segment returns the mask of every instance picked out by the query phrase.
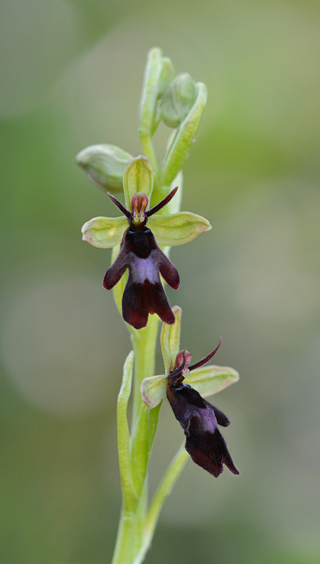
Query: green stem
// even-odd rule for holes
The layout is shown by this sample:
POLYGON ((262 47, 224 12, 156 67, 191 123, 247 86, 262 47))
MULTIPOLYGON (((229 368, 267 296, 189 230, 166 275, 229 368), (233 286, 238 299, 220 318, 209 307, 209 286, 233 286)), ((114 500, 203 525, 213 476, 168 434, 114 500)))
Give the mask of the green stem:
POLYGON ((169 467, 162 480, 157 490, 151 503, 147 517, 143 534, 143 544, 133 564, 141 564, 150 546, 156 526, 161 509, 165 500, 170 494, 174 485, 179 477, 188 459, 188 453, 186 452, 184 443, 183 443, 169 467))
POLYGON ((150 320, 147 327, 139 331, 132 330, 131 336, 134 352, 135 365, 133 387, 133 407, 131 437, 130 441, 127 417, 127 407, 131 389, 131 379, 133 359, 133 353, 129 354, 124 367, 123 381, 118 398, 118 409, 117 413, 119 462, 123 500, 123 508, 121 514, 115 551, 112 564, 131 564, 141 548, 142 539, 148 507, 147 486, 147 469, 153 441, 155 434, 159 409, 149 410, 141 400, 140 383, 146 377, 153 375, 154 371, 156 344, 159 322, 157 317, 153 316, 150 320))
POLYGON ((149 158, 151 162, 154 171, 156 172, 158 169, 157 159, 153 143, 152 138, 149 134, 144 135, 140 134, 140 139, 142 146, 143 150, 143 154, 149 158))
POLYGON ((142 379, 154 375, 156 345, 156 341, 158 332, 159 320, 155 315, 151 317, 150 316, 148 326, 140 330, 133 330, 131 334, 131 339, 135 356, 135 366, 133 388, 133 402, 132 425, 132 429, 134 429, 140 411, 143 404, 141 398, 140 386, 142 379))
POLYGON ((133 562, 134 555, 133 550, 135 535, 135 521, 136 517, 134 513, 130 512, 123 506, 121 513, 116 543, 113 557, 112 564, 129 564, 133 562))

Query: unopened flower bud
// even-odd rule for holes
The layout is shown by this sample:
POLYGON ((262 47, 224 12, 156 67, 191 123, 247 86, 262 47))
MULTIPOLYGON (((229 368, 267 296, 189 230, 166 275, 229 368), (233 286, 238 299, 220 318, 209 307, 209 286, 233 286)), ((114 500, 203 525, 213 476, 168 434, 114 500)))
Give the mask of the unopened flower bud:
POLYGON ((163 95, 161 103, 161 115, 163 120, 166 125, 173 128, 177 128, 187 115, 194 104, 196 97, 196 85, 189 73, 179 73, 171 83, 163 95))
POLYGON ((128 164, 132 161, 133 157, 128 153, 116 146, 109 144, 101 144, 88 147, 80 152, 76 158, 76 162, 87 172, 88 176, 96 185, 105 190, 112 192, 120 192, 123 188, 123 176, 128 164))
POLYGON ((152 48, 149 52, 145 72, 140 104, 139 117, 139 134, 142 139, 154 133, 158 126, 160 121, 158 102, 174 77, 175 73, 171 60, 167 57, 162 57, 162 51, 158 48, 152 48))

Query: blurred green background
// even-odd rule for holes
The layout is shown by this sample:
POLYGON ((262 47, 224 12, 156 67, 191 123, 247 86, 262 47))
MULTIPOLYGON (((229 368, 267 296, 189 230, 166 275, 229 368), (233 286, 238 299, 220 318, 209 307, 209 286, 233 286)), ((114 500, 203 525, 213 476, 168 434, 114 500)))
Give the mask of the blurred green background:
MULTIPOLYGON (((320 195, 319 191, 320 145, 319 4, 312 0, 147 1, 83 0, 2 0, 0 16, 1 90, 0 94, 2 202, 1 351, 1 481, 1 561, 5 564, 100 564, 110 562, 121 503, 116 453, 115 407, 122 366, 131 343, 111 297, 100 285, 110 259, 110 254, 81 242, 80 226, 96 215, 114 215, 116 209, 75 164, 75 155, 88 144, 116 143, 135 156, 141 152, 137 131, 137 111, 147 50, 156 45, 172 58, 177 72, 186 71, 209 86, 209 98, 197 138, 186 165, 183 208, 206 216, 214 228, 188 245, 172 250, 171 256, 181 275, 181 290, 169 293, 170 303, 183 306, 182 347, 190 350, 195 361, 209 353, 221 335, 225 338, 216 362, 239 369, 241 382, 213 399, 215 404, 229 415, 233 425, 223 433, 241 476, 235 477, 226 470, 217 481, 190 462, 164 508, 146 564, 214 564, 315 564, 320 561, 319 410, 320 311, 319 278, 320 195)), ((182 430, 165 404, 155 445, 151 491, 182 440, 182 430)), ((158 136, 159 156, 169 131, 163 127, 158 136)), ((163 369, 158 355, 158 373, 163 369)))

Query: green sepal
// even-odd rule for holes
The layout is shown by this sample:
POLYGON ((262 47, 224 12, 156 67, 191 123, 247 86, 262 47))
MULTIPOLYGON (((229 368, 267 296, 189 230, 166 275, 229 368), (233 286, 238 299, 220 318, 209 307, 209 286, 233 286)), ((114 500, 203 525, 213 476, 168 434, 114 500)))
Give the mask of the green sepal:
POLYGON ((202 233, 211 229, 212 227, 206 219, 196 214, 189 212, 180 212, 170 215, 155 215, 150 218, 148 225, 153 233, 159 245, 166 246, 176 246, 184 244, 192 240, 202 233))
POLYGON ((151 409, 155 407, 165 398, 166 394, 167 377, 164 375, 155 375, 157 376, 148 377, 142 380, 140 388, 141 392, 141 398, 144 403, 151 409))
POLYGON ((180 341, 181 323, 182 309, 178 306, 171 307, 175 317, 175 324, 169 324, 163 323, 161 332, 160 337, 160 341, 162 354, 165 367, 165 374, 168 375, 170 371, 174 368, 176 357, 179 351, 180 341))
POLYGON ((151 208, 165 198, 174 188, 178 187, 178 190, 174 197, 170 201, 169 203, 157 212, 157 216, 168 215, 179 212, 180 211, 183 192, 183 171, 181 170, 177 175, 169 186, 159 186, 157 179, 157 175, 155 175, 155 184, 154 189, 152 195, 151 208))
POLYGON ((196 88, 197 94, 195 102, 190 111, 184 120, 180 125, 177 130, 161 167, 158 180, 160 185, 169 186, 183 166, 197 131, 202 113, 206 104, 207 98, 207 89, 204 83, 196 83, 196 88))
POLYGON ((124 232, 128 225, 127 219, 122 216, 117 218, 97 217, 92 219, 85 223, 82 228, 82 239, 93 246, 100 248, 110 248, 120 244, 124 232))
POLYGON ((133 158, 133 156, 115 145, 107 144, 100 144, 87 147, 76 156, 76 163, 80 166, 87 172, 88 176, 98 187, 111 192, 119 192, 123 190, 123 176, 126 168, 133 158))
POLYGON ((168 193, 177 186, 178 186, 178 190, 174 198, 170 201, 166 207, 167 207, 167 213, 169 214, 173 214, 179 212, 181 208, 182 197, 183 193, 183 172, 181 169, 179 172, 172 182, 168 191, 166 192, 168 193))
POLYGON ((196 88, 196 84, 189 73, 179 73, 174 79, 163 95, 160 108, 161 110, 161 117, 166 125, 172 128, 177 128, 183 120, 184 120, 194 104, 197 95, 196 88))
POLYGON ((131 201, 134 195, 138 192, 143 192, 147 197, 150 203, 150 201, 154 183, 154 174, 150 159, 144 156, 138 156, 129 164, 124 173, 123 184, 126 208, 131 211, 131 201))
MULTIPOLYGON (((185 378, 185 383, 191 385, 203 397, 207 397, 217 393, 239 380, 239 373, 230 367, 208 366, 207 367, 196 369, 185 378)), ((142 401, 151 409, 158 405, 164 399, 166 395, 167 378, 164 374, 146 378, 141 382, 141 391, 142 401)))
POLYGON ((185 379, 185 383, 190 385, 199 392, 201 396, 206 397, 217 393, 239 380, 239 373, 231 367, 210 366, 201 367, 191 372, 189 376, 185 379))

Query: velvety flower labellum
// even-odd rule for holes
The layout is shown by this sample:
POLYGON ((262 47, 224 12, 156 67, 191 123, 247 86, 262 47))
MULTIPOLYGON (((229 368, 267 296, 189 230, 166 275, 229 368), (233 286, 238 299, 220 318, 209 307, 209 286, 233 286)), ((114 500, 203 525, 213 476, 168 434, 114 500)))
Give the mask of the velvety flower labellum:
POLYGON ((175 416, 182 427, 186 436, 186 443, 185 447, 194 462, 217 478, 223 470, 224 463, 232 473, 239 474, 233 462, 224 440, 217 426, 228 426, 231 422, 222 412, 201 397, 199 393, 190 386, 183 383, 183 381, 190 371, 201 366, 211 359, 221 344, 220 340, 218 347, 205 358, 192 366, 188 366, 191 361, 191 355, 186 351, 180 352, 177 356, 175 369, 169 375, 167 379, 167 396, 175 416))
POLYGON ((166 324, 173 324, 176 320, 170 307, 160 279, 160 274, 173 289, 178 289, 180 282, 178 271, 158 246, 152 232, 146 225, 149 217, 158 211, 172 199, 178 188, 174 188, 165 199, 151 209, 147 211, 148 199, 144 193, 136 193, 132 199, 130 212, 115 198, 110 193, 109 195, 113 202, 128 219, 129 227, 125 232, 122 239, 119 255, 104 275, 103 286, 109 290, 117 284, 127 269, 129 270, 128 280, 122 297, 122 311, 124 320, 137 329, 145 327, 148 321, 148 315, 156 313, 166 324))

